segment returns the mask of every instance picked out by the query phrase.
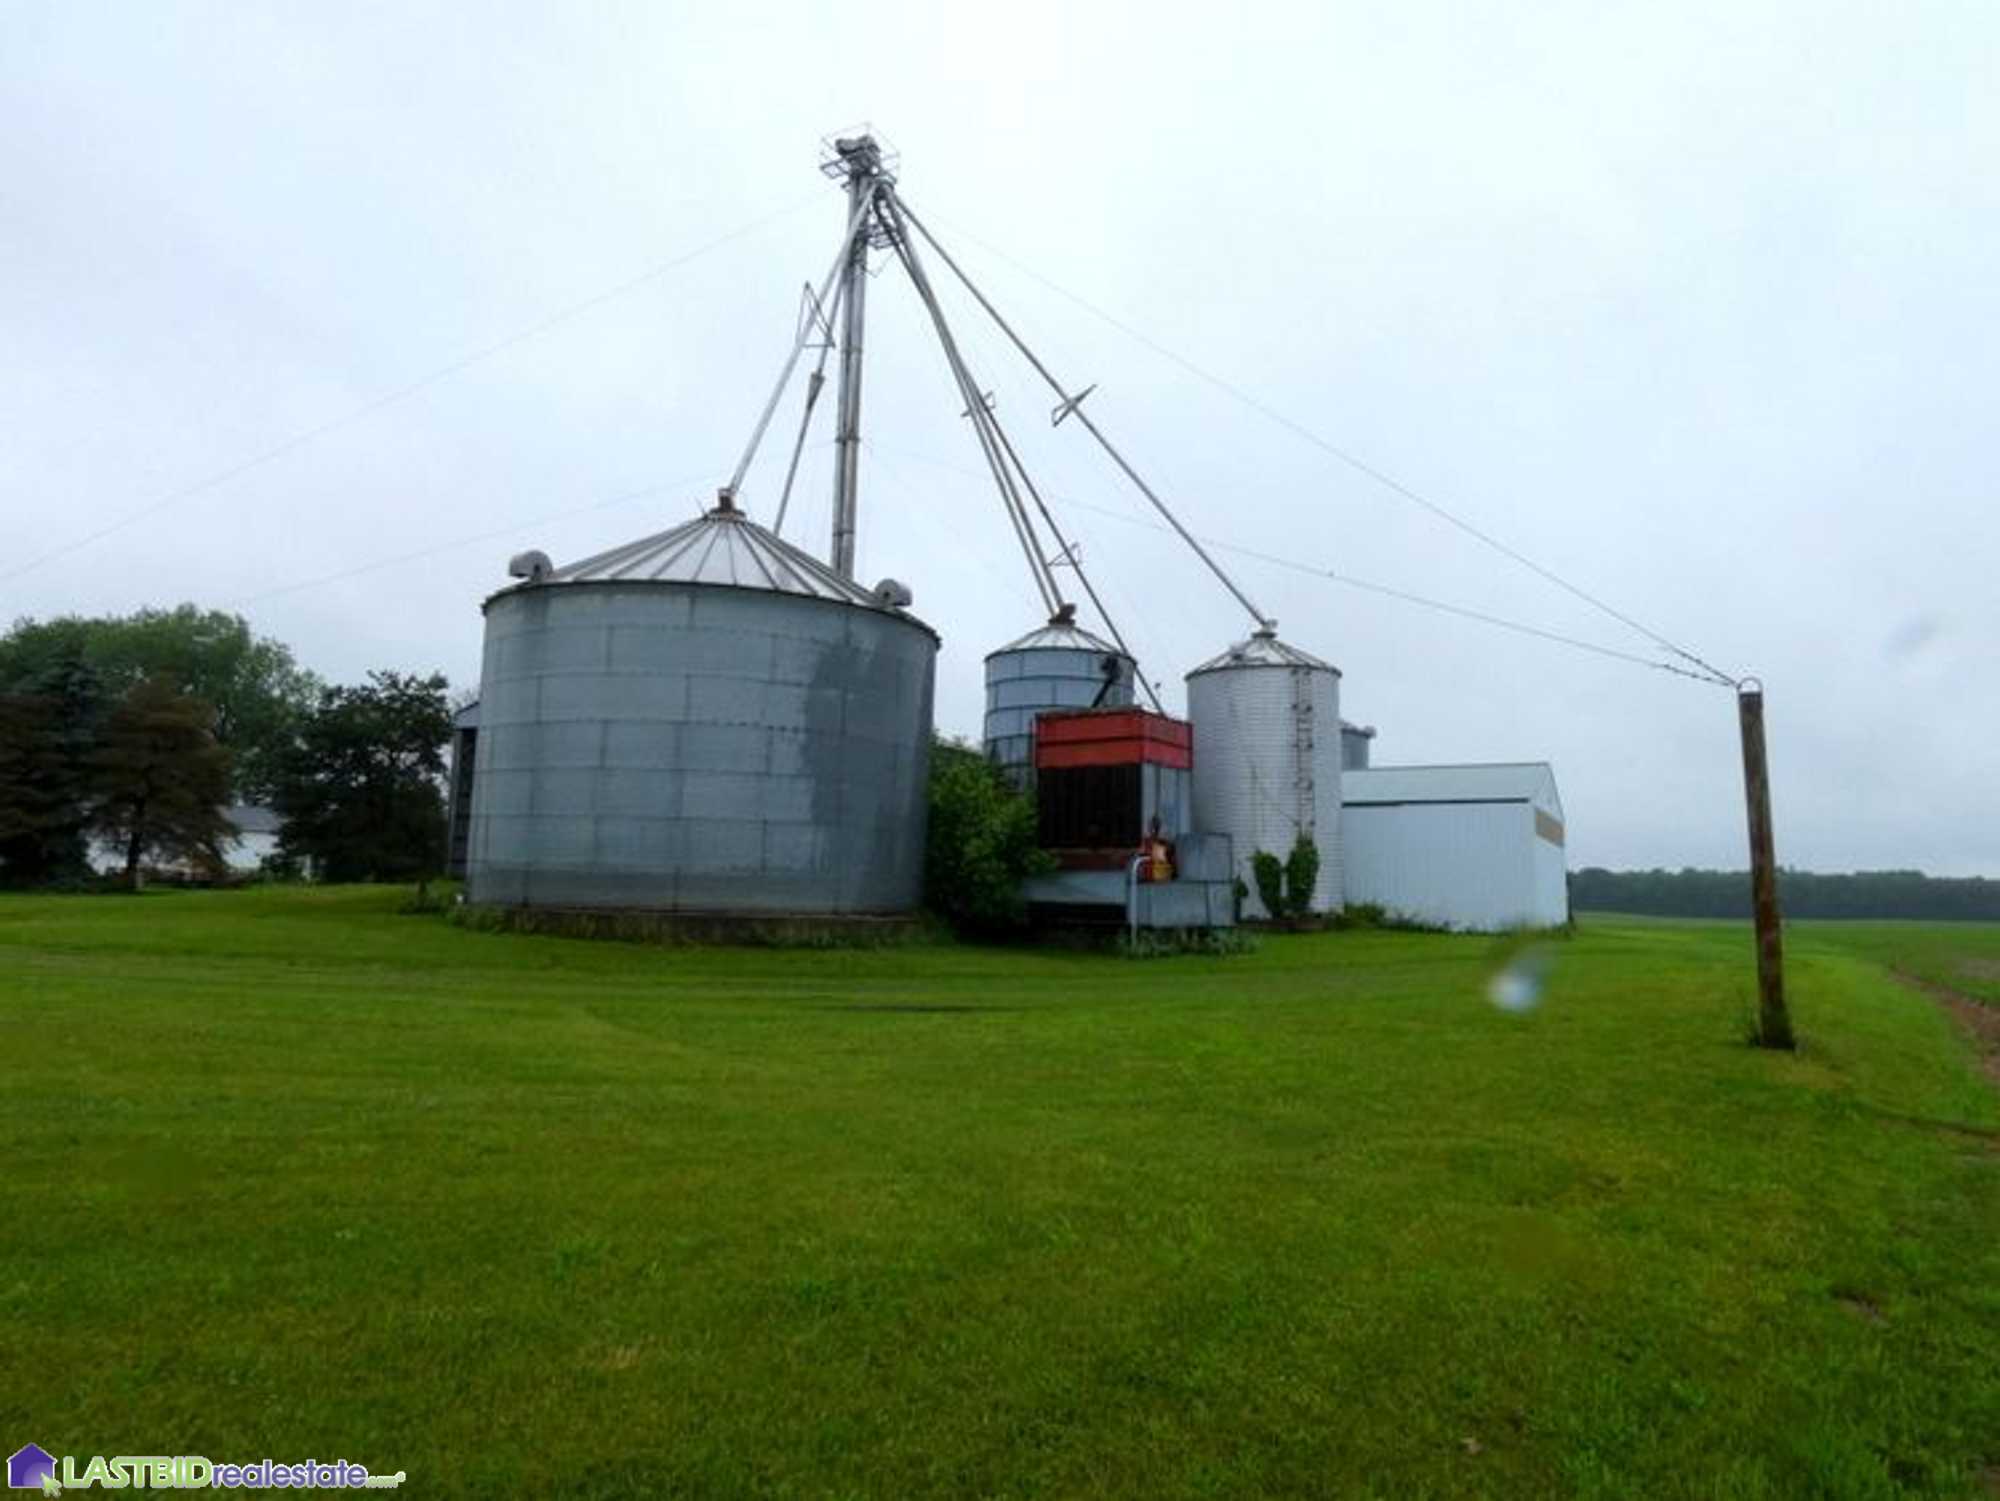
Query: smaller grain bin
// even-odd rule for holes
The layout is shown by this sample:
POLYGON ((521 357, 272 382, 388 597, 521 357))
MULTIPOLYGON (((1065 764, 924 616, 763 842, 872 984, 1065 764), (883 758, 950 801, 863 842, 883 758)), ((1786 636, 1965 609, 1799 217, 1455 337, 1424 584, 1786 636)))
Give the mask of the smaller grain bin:
POLYGON ((910 911, 920 900, 937 635, 902 609, 910 594, 888 580, 871 592, 753 522, 726 502, 699 518, 557 570, 542 553, 522 554, 512 569, 524 581, 489 598, 467 856, 468 900, 513 907, 737 915, 866 916, 910 911))
POLYGON ((1378 733, 1375 727, 1359 725, 1343 720, 1341 726, 1342 764, 1343 770, 1366 769, 1370 766, 1372 743, 1378 733))
POLYGON ((1035 719, 1044 710, 1131 707, 1134 703, 1136 662, 1119 648, 1075 624, 1072 610, 1067 608, 1046 625, 987 655, 985 667, 986 703, 984 745, 987 756, 1023 787, 1032 779, 1035 719))
POLYGON ((1320 869, 1309 909, 1322 912, 1340 907, 1343 892, 1341 826, 1342 722, 1339 715, 1339 670, 1280 639, 1267 628, 1192 670, 1186 677, 1190 720, 1193 726, 1193 812, 1197 830, 1231 836, 1238 875, 1248 887, 1245 915, 1268 916, 1257 893, 1251 862, 1258 850, 1284 858, 1303 832, 1319 849, 1320 869))

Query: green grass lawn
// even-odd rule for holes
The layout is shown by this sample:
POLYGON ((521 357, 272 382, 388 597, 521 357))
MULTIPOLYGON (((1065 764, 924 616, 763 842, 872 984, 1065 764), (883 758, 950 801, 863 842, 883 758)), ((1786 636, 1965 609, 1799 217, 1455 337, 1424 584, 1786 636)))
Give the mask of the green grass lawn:
POLYGON ((412 1495, 1978 1497, 2000 1465, 2000 1103, 1948 1015, 1886 974, 1894 964, 1999 1000, 2000 929, 1798 926, 1789 938, 1800 1056, 1744 1047, 1753 986, 1744 929, 1593 919, 1558 951, 1542 1005, 1517 1016, 1486 1003, 1487 941, 1389 932, 1267 938, 1254 956, 1139 963, 1092 955, 938 947, 867 952, 679 951, 478 933, 395 912, 402 892, 342 890, 0 900, 0 1032, 13 1075, 0 1103, 7 1200, 0 1252, 0 1439, 61 1452, 356 1461, 407 1476, 412 1495))

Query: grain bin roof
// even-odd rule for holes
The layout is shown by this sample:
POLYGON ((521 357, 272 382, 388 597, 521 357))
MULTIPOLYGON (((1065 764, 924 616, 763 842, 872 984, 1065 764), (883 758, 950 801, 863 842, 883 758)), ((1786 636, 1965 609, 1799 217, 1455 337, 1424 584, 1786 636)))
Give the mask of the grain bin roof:
POLYGON ((734 508, 718 507, 693 520, 553 570, 543 582, 549 584, 621 581, 721 585, 793 594, 877 608, 883 604, 874 593, 756 523, 734 508))
POLYGON ((988 654, 988 658, 1010 652, 1033 650, 1072 650, 1105 653, 1125 658, 1126 653, 1093 633, 1072 623, 1059 624, 1049 623, 988 654))
POLYGON ((1300 667, 1329 671, 1339 675, 1339 669, 1313 655, 1279 640, 1273 631, 1262 630, 1191 670, 1185 675, 1190 678, 1203 673, 1253 667, 1300 667))

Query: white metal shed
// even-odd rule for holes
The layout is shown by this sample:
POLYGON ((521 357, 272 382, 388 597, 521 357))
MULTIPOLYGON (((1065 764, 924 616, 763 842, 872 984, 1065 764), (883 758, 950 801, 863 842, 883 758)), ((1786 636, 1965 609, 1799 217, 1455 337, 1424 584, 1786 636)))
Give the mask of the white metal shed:
POLYGON ((1355 768, 1344 771, 1342 784, 1346 903, 1376 903, 1395 913, 1454 929, 1482 931, 1561 925, 1569 920, 1564 816, 1552 769, 1546 762, 1476 765, 1355 768))

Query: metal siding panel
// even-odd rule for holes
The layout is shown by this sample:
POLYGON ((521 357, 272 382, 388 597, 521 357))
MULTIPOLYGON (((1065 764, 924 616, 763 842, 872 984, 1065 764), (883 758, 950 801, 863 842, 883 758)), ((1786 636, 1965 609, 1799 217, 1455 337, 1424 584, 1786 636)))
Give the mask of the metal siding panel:
POLYGON ((1202 883, 1173 882, 1161 884, 1142 884, 1137 887, 1136 914, 1141 926, 1163 928, 1204 927, 1209 925, 1208 887, 1202 883))
POLYGON ((1208 832, 1189 832, 1181 837, 1176 850, 1178 873, 1181 879, 1189 880, 1227 883, 1236 879, 1232 843, 1228 835, 1208 832))
POLYGON ((1423 921, 1457 929, 1488 931, 1541 923, 1532 862, 1533 835, 1526 804, 1456 803, 1350 806, 1346 811, 1348 902, 1373 902, 1423 921))
POLYGON ((895 912, 919 901, 936 639, 914 619, 805 597, 695 587, 574 584, 496 596, 488 605, 482 695, 495 703, 493 730, 480 736, 468 839, 468 894, 475 901, 698 911, 895 912), (595 663, 579 643, 594 632, 601 652, 595 663), (569 633, 553 645, 532 639, 552 629, 569 633), (553 661, 577 665, 546 673, 530 666, 553 661))
POLYGON ((1131 661, 1126 658, 1120 679, 1105 693, 1105 679, 1099 668, 1105 651, 1045 647, 997 651, 985 663, 986 711, 983 739, 988 756, 1003 766, 1026 769, 1030 750, 1010 743, 1031 731, 1035 716, 1046 709, 1091 707, 1103 692, 1103 706, 1127 707, 1135 703, 1131 661))
POLYGON ((1566 924, 1570 917, 1565 848, 1537 839, 1534 844, 1533 857, 1535 892, 1535 922, 1537 926, 1555 927, 1566 924))

